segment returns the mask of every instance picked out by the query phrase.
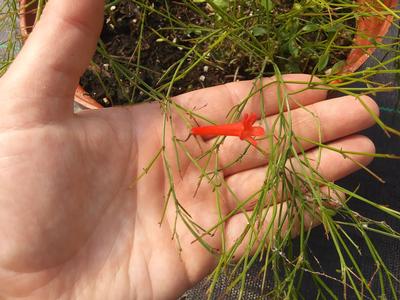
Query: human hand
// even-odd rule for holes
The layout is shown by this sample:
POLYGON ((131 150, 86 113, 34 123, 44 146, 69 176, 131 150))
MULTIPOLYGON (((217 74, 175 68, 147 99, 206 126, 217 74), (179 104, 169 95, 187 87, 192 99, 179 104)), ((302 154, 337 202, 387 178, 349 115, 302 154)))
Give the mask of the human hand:
MULTIPOLYGON (((158 158, 147 175, 130 188, 132 181, 139 176, 162 147, 163 116, 157 103, 84 112, 73 115, 72 108, 73 95, 80 76, 87 66, 96 44, 102 22, 103 2, 98 0, 73 1, 51 0, 41 20, 16 60, 0 82, 0 228, 0 298, 63 299, 171 299, 177 297, 204 277, 216 266, 217 259, 198 243, 192 243, 194 238, 185 225, 179 221, 176 228, 183 252, 178 251, 176 241, 171 239, 174 230, 175 206, 170 200, 163 223, 159 225, 169 187, 169 178, 162 160, 158 158)), ((374 124, 373 119, 360 103, 349 97, 324 101, 327 92, 321 90, 306 90, 292 95, 292 118, 295 133, 319 142, 319 131, 312 116, 303 109, 294 109, 299 102, 318 116, 324 141, 335 147, 357 152, 374 152, 374 145, 365 137, 352 134, 374 124)), ((218 222, 219 216, 211 186, 205 183, 198 188, 199 171, 181 151, 179 167, 176 161, 171 132, 167 129, 165 151, 174 180, 176 197, 197 223, 206 229, 218 222)), ((240 82, 194 92, 174 98, 178 104, 188 109, 199 108, 199 112, 217 123, 223 123, 230 108, 247 96, 252 86, 252 82, 240 82)), ((240 199, 245 199, 261 186, 268 159, 251 147, 242 161, 225 169, 221 174, 240 199)), ((338 180, 359 168, 355 163, 334 152, 323 150, 318 170, 327 180, 338 180)), ((223 168, 238 156, 249 144, 234 137, 225 139, 219 150, 218 164, 223 168)), ((227 221, 224 228, 228 248, 248 223, 243 214, 238 213, 227 221)), ((271 120, 278 111, 277 85, 270 85, 263 90, 267 117, 271 120)), ((191 137, 184 146, 196 158, 215 141, 191 137)), ((225 216, 238 204, 228 191, 221 189, 221 211, 225 216)), ((185 138, 191 130, 173 114, 175 136, 185 138)), ((221 234, 206 238, 208 243, 216 249, 221 248, 221 234)), ((244 110, 258 112, 260 97, 256 95, 244 110)), ((284 78, 289 81, 308 82, 308 75, 289 75, 284 78)), ((285 89, 290 92, 304 90, 305 84, 287 83, 285 89)), ((310 158, 320 155, 309 142, 304 144, 310 158)), ((363 165, 369 164, 370 158, 354 154, 353 159, 363 165)), ((377 106, 370 98, 363 97, 364 103, 377 113, 377 106)), ((308 216, 306 227, 316 226, 312 216, 308 216)), ((268 150, 268 141, 260 141, 258 146, 268 150)), ((238 257, 244 252, 240 246, 236 253, 238 257)), ((246 208, 251 210, 251 202, 246 208)))

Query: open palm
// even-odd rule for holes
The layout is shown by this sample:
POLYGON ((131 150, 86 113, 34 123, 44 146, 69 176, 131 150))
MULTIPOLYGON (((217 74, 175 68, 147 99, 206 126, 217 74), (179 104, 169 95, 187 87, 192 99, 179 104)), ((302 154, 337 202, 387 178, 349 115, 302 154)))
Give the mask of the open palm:
MULTIPOLYGON (((193 243, 194 237, 181 221, 176 222, 176 199, 201 227, 208 228, 217 223, 220 213, 225 216, 237 206, 237 198, 221 187, 220 212, 217 208, 212 186, 205 181, 198 185, 201 172, 191 161, 189 157, 198 157, 214 143, 213 137, 203 140, 192 137, 183 143, 188 152, 178 149, 178 157, 172 141, 172 132, 168 128, 165 137, 165 151, 168 167, 160 156, 144 176, 132 185, 157 155, 163 145, 163 116, 158 104, 144 104, 131 107, 106 109, 73 114, 71 106, 74 90, 80 75, 87 66, 96 43, 102 21, 103 2, 98 0, 66 1, 49 1, 43 17, 17 59, 0 82, 0 241, 0 298, 73 299, 174 299, 211 272, 217 261, 200 243, 193 243), (175 198, 170 196, 170 177, 174 179, 175 198), (169 199, 163 222, 159 224, 164 212, 164 204, 169 199), (177 236, 182 250, 178 249, 177 236)), ((301 103, 316 114, 322 125, 323 139, 338 148, 363 152, 374 152, 373 144, 366 137, 350 135, 373 124, 373 120, 360 103, 348 97, 324 101, 327 92, 320 90, 305 90, 292 96, 294 132, 309 139, 319 140, 319 131, 310 113, 295 108, 301 103)), ((246 199, 262 185, 268 159, 253 147, 239 163, 231 164, 249 144, 236 138, 227 138, 221 146, 218 158, 203 164, 202 168, 214 170, 216 164, 221 167, 228 166, 221 174, 239 199, 246 199)), ((175 101, 188 109, 195 109, 217 123, 223 123, 230 108, 245 98, 252 87, 252 82, 241 82, 194 92, 177 97, 175 101)), ((356 170, 357 165, 335 153, 324 151, 319 166, 320 174, 329 180, 336 180, 356 170)), ((229 219, 224 228, 228 247, 233 244, 246 225, 246 219, 240 212, 229 219)), ((278 111, 278 101, 275 84, 264 89, 267 122, 271 122, 278 111)), ((172 113, 174 136, 185 140, 191 129, 172 113)), ((220 234, 205 238, 216 250, 221 247, 220 234)), ((284 79, 295 82, 308 82, 308 75, 289 75, 284 79)), ((260 98, 254 97, 245 110, 258 112, 260 98)), ((304 90, 305 85, 292 83, 285 86, 286 91, 304 90)), ((370 98, 362 98, 371 110, 378 111, 370 98)), ((317 154, 310 144, 304 143, 310 157, 317 154)), ((369 163, 368 157, 353 156, 361 164, 369 163)), ((268 142, 258 142, 261 148, 268 149, 268 142)), ((307 227, 316 225, 309 216, 307 227)), ((252 202, 244 208, 252 210, 252 202)), ((239 246, 237 257, 243 253, 239 246)))

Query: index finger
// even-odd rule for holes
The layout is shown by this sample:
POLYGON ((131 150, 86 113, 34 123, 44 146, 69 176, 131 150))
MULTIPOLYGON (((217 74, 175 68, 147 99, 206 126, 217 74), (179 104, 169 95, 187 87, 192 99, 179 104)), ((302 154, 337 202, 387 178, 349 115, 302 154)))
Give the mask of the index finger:
MULTIPOLYGON (((303 74, 289 74, 283 76, 283 84, 279 83, 274 77, 262 79, 262 83, 254 81, 241 81, 194 91, 192 92, 175 97, 175 101, 180 105, 199 114, 204 116, 208 119, 217 123, 222 123, 226 122, 226 117, 233 107, 247 101, 247 103, 243 110, 243 113, 256 113, 257 117, 261 117, 261 107, 262 103, 264 107, 264 112, 266 116, 272 115, 278 113, 283 100, 283 94, 289 95, 287 104, 283 103, 284 110, 291 109, 311 104, 326 99, 327 94, 327 90, 322 88, 314 89, 311 88, 322 81, 315 76, 303 74)), ((199 125, 204 125, 209 124, 204 120, 198 119, 199 125)))

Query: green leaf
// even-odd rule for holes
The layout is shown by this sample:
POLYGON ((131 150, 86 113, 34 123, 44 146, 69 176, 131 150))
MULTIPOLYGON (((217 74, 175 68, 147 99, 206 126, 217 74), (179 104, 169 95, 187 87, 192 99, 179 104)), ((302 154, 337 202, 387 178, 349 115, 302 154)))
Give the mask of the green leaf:
POLYGON ((288 44, 288 49, 291 55, 296 58, 297 57, 299 56, 300 48, 297 43, 295 39, 291 39, 288 44))
POLYGON ((331 72, 331 74, 338 74, 341 70, 342 72, 342 70, 346 64, 346 61, 344 60, 342 60, 333 65, 331 72))
POLYGON ((213 0, 212 2, 217 6, 222 9, 225 9, 229 7, 229 0, 213 0))
POLYGON ((317 64, 317 70, 320 71, 324 70, 327 66, 329 61, 329 53, 327 53, 329 52, 325 53, 321 56, 320 57, 317 64))
POLYGON ((256 37, 265 35, 267 32, 267 31, 264 27, 258 26, 257 26, 252 29, 252 34, 256 37))
POLYGON ((301 30, 301 31, 306 32, 311 32, 318 31, 321 27, 320 25, 316 24, 308 24, 304 26, 301 30))
POLYGON ((275 5, 275 3, 271 0, 261 0, 261 5, 268 11, 272 11, 270 10, 274 9, 275 5))

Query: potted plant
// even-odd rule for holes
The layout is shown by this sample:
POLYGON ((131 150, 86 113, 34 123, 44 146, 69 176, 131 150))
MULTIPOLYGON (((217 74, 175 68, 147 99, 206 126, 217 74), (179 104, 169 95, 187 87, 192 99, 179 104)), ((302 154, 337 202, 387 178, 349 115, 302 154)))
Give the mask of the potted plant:
MULTIPOLYGON (((362 15, 357 19, 355 28, 356 30, 353 39, 353 49, 348 53, 344 64, 340 65, 336 71, 339 73, 349 73, 354 72, 359 69, 362 64, 366 61, 376 48, 374 44, 381 41, 387 32, 393 20, 393 14, 388 14, 385 16, 369 13, 377 6, 375 1, 371 0, 357 0, 360 10, 364 10, 367 14, 362 15)), ((26 39, 34 26, 35 22, 39 19, 36 13, 37 9, 37 1, 20 0, 20 28, 23 39, 26 39)), ((76 90, 75 101, 84 107, 90 109, 102 108, 102 105, 91 97, 89 93, 85 91, 83 87, 79 85, 76 90)), ((389 8, 395 7, 398 0, 384 0, 383 4, 389 8)))
MULTIPOLYGON (((240 9, 230 7, 229 1, 183 1, 191 10, 182 11, 181 6, 171 13, 170 6, 161 12, 157 6, 148 5, 147 0, 120 10, 113 1, 107 2, 105 22, 106 26, 93 64, 89 68, 86 83, 97 79, 106 91, 99 99, 104 105, 114 101, 106 89, 117 90, 121 95, 114 98, 134 99, 133 95, 148 99, 158 99, 165 107, 173 94, 208 85, 208 77, 219 75, 212 83, 218 83, 222 80, 231 81, 253 76, 257 78, 274 73, 279 79, 281 71, 288 72, 300 69, 324 77, 324 83, 337 91, 344 92, 345 83, 359 80, 356 76, 367 79, 370 74, 354 74, 373 52, 376 47, 383 47, 381 43, 395 15, 391 10, 398 2, 393 0, 378 1, 348 1, 345 7, 339 5, 327 8, 320 7, 321 13, 316 15, 312 10, 313 1, 257 1, 261 10, 253 10, 251 4, 240 9), (124 34, 114 43, 105 40, 119 31, 113 30, 120 25, 124 34), (137 30, 136 41, 124 39, 133 29, 137 30), (104 82, 115 74, 116 80, 108 88, 104 82), (144 54, 154 68, 141 64, 144 54), (146 32, 145 20, 155 27, 146 32), (161 51, 160 55, 154 57, 144 51, 153 52, 161 51), (273 32, 269 31, 269 24, 275 25, 273 32), (147 39, 147 32, 152 38, 152 44, 147 39), (206 17, 213 21, 204 23, 206 17), (339 60, 335 55, 345 55, 339 60), (286 52, 290 58, 280 55, 286 52), (224 54, 226 62, 220 62, 224 54), (157 73, 157 77, 151 77, 152 73, 157 73), (160 23, 160 16, 166 19, 160 23), (105 61, 95 60, 103 57, 105 61), (182 80, 184 84, 176 86, 182 80), (164 68, 157 68, 165 63, 164 68)), ((305 256, 286 255, 279 249, 270 247, 259 255, 276 263, 286 264, 287 269, 283 269, 294 282, 295 271, 303 272, 305 268, 311 273, 322 293, 327 290, 326 295, 333 296, 321 278, 325 275, 315 271, 305 256)), ((369 224, 379 227, 381 233, 399 238, 399 234, 385 224, 365 218, 345 205, 341 211, 343 215, 353 219, 354 227, 366 236, 369 224)), ((356 290, 358 285, 345 280, 352 276, 360 279, 361 289, 374 297, 368 282, 355 266, 355 272, 343 258, 341 274, 342 284, 356 290)), ((247 270, 255 261, 248 256, 233 268, 230 289, 237 285, 245 286, 247 270)), ((21 1, 21 31, 25 37, 36 21, 35 7, 27 6, 28 1, 21 1)), ((400 218, 400 214, 384 206, 375 205, 353 191, 345 190, 331 182, 322 182, 334 190, 345 191, 347 195, 386 213, 400 218)), ((231 253, 221 253, 221 262, 212 274, 211 295, 218 279, 232 260, 231 253)), ((340 235, 335 229, 337 224, 332 217, 333 211, 324 206, 326 236, 333 239, 340 235)), ((80 86, 74 99, 89 108, 99 107, 89 95, 94 91, 84 92, 80 86)), ((280 280, 278 269, 275 274, 278 285, 276 295, 296 289, 290 281, 280 280)), ((379 278, 385 278, 392 283, 392 276, 383 265, 377 272, 379 278)), ((380 91, 386 87, 379 86, 370 88, 369 92, 380 91)), ((290 126, 285 128, 284 135, 291 135, 290 126)), ((273 175, 283 179, 284 170, 273 175)), ((288 238, 282 244, 282 249, 290 243, 288 238)), ((281 153, 277 153, 276 165, 282 157, 281 153)), ((387 132, 394 131, 380 123, 387 132)), ((372 244, 371 256, 377 254, 372 244)), ((267 275, 267 267, 259 272, 267 275)), ((301 241, 307 244, 308 235, 301 241)), ((213 228, 203 234, 212 234, 213 228)), ((305 187, 293 187, 300 191, 305 187)), ((325 148, 324 144, 317 144, 321 148, 325 148)), ((381 258, 376 256, 377 265, 381 258)), ((352 260, 352 254, 345 253, 352 260)), ((294 145, 281 145, 288 148, 294 145)), ((275 186, 269 189, 279 189, 275 186)), ((347 92, 352 95, 357 93, 347 92)))

